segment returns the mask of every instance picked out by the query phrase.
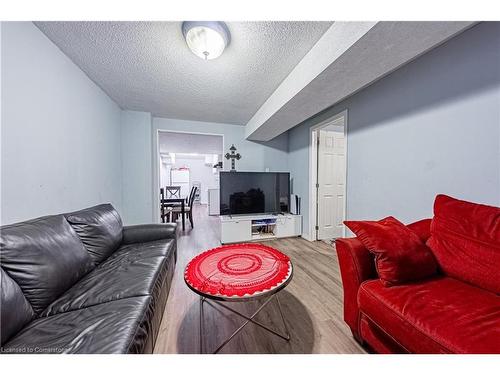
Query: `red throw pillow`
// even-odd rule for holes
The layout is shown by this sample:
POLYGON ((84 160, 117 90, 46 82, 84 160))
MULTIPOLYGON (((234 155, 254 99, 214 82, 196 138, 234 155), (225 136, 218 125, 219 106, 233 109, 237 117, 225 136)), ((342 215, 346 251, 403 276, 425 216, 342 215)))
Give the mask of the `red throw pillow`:
POLYGON ((367 249, 375 255, 375 259, 377 271, 382 283, 386 286, 395 285, 426 278, 437 273, 437 263, 431 251, 421 240, 417 234, 393 217, 388 217, 378 221, 345 221, 344 224, 355 233, 358 238, 367 249))

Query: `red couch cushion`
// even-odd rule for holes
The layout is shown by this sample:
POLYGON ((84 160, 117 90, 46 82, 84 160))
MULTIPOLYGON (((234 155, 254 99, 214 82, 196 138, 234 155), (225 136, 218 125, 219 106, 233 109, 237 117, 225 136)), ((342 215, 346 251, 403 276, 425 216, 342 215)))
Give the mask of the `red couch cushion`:
POLYGON ((430 233, 430 228, 432 220, 433 219, 424 219, 416 222, 411 223, 407 225, 408 228, 418 235, 419 238, 425 243, 429 238, 431 234, 430 233))
POLYGON ((443 273, 447 275, 464 281, 491 291, 500 294, 500 208, 458 200, 445 195, 438 195, 435 200, 434 207, 434 216, 431 226, 431 236, 427 243, 432 250, 443 273))
POLYGON ((409 352, 418 353, 500 353, 500 296, 449 277, 441 276, 416 283, 385 288, 379 280, 366 281, 361 286, 358 293, 358 302, 362 313, 409 352))
POLYGON ((388 217, 379 221, 345 221, 344 223, 352 230, 367 249, 375 255, 377 272, 385 286, 389 286, 422 279, 436 274, 437 270, 437 265, 432 253, 422 241, 417 234, 393 217, 388 217))

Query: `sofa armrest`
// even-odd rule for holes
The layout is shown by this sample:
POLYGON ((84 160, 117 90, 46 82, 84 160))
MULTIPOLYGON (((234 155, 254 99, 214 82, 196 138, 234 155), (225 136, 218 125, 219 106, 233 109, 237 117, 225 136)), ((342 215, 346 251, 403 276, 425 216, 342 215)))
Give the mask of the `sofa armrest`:
POLYGON ((430 229, 431 225, 432 219, 425 219, 406 225, 410 229, 419 236, 419 237, 424 243, 428 240, 431 235, 430 229))
POLYGON ((173 223, 166 223, 164 224, 147 224, 127 226, 123 226, 123 237, 122 244, 124 245, 128 244, 146 242, 164 239, 176 239, 176 230, 177 224, 173 223))
POLYGON ((342 280, 344 296, 344 320, 350 328, 355 338, 361 341, 359 330, 359 310, 357 300, 358 289, 363 281, 378 278, 376 271, 373 255, 367 250, 357 238, 346 238, 344 239, 337 239, 335 243, 342 280))

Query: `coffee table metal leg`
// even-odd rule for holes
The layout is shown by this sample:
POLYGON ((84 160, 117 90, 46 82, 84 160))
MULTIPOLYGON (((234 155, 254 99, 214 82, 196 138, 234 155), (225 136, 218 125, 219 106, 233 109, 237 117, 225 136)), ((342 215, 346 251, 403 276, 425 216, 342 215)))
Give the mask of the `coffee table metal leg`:
MULTIPOLYGON (((284 320, 284 316, 281 310, 281 307, 278 299, 277 299, 280 312, 281 319, 282 319, 285 330, 286 336, 270 327, 260 322, 253 319, 253 318, 239 312, 235 310, 228 306, 222 304, 217 301, 214 301, 207 300, 206 303, 210 305, 216 307, 212 304, 215 302, 217 305, 222 307, 247 320, 248 320, 266 330, 286 340, 290 340, 290 335, 286 324, 284 320)), ((269 302, 274 296, 274 295, 269 298, 269 302)), ((277 294, 276 297, 277 298, 277 294)))
MULTIPOLYGON (((213 353, 213 354, 217 354, 221 349, 235 337, 249 322, 253 321, 252 319, 271 301, 273 296, 272 296, 267 300, 248 318, 247 319, 237 330, 233 332, 233 334, 220 345, 213 353)), ((221 305, 222 306, 227 308, 227 306, 221 305)))
POLYGON ((271 295, 250 317, 237 311, 228 306, 222 304, 215 300, 209 300, 204 297, 200 297, 200 353, 203 354, 203 340, 204 326, 203 322, 204 316, 203 303, 205 302, 215 308, 215 304, 230 311, 246 320, 243 324, 230 335, 213 353, 214 354, 218 353, 225 346, 249 323, 251 322, 276 335, 285 340, 289 341, 291 336, 284 318, 284 315, 277 295, 271 295), (259 312, 272 301, 275 296, 276 298, 280 314, 286 334, 285 335, 253 319, 259 312))
POLYGON ((278 307, 283 324, 283 325, 285 329, 286 335, 285 339, 288 341, 289 341, 291 337, 288 327, 284 318, 284 315, 282 311, 281 303, 280 303, 278 295, 276 293, 276 298, 278 306, 278 307))
POLYGON ((205 300, 205 298, 200 296, 200 315, 199 340, 200 354, 203 354, 203 332, 204 334, 203 323, 204 316, 203 309, 203 304, 205 300))

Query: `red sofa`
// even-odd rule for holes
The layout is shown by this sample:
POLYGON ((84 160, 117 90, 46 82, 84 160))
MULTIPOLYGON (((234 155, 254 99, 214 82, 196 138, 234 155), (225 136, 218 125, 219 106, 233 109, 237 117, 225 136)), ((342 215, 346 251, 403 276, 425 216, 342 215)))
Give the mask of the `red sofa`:
POLYGON ((433 219, 422 220, 408 225, 431 249, 439 266, 439 273, 429 278, 408 284, 384 287, 377 275, 373 256, 357 238, 336 239, 336 246, 344 290, 344 318, 356 339, 376 353, 500 353, 500 208, 470 203, 441 195, 436 198, 433 219))

